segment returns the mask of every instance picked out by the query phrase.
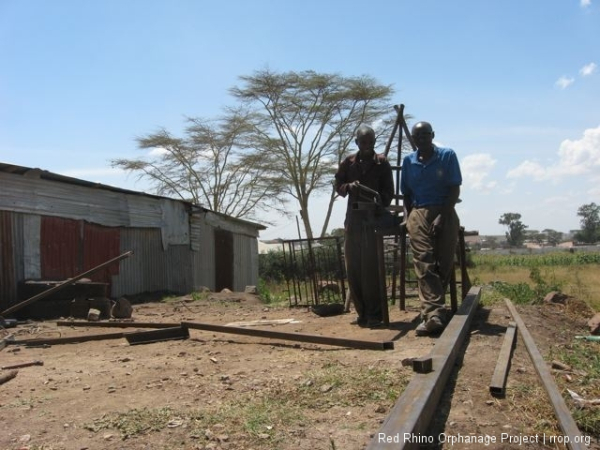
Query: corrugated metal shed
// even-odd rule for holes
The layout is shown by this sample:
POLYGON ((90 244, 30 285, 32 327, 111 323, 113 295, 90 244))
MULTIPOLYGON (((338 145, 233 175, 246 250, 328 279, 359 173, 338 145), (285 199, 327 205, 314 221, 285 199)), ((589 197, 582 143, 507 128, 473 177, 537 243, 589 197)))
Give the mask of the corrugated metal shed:
POLYGON ((26 279, 50 279, 59 280, 74 276, 131 249, 135 255, 92 277, 93 281, 109 282, 111 297, 155 291, 190 292, 204 286, 215 290, 217 273, 215 266, 218 249, 215 244, 218 235, 231 234, 233 241, 231 289, 238 290, 258 282, 257 236, 263 225, 226 216, 186 202, 93 183, 40 170, 0 163, 0 281, 0 311, 17 302, 17 284, 26 279))

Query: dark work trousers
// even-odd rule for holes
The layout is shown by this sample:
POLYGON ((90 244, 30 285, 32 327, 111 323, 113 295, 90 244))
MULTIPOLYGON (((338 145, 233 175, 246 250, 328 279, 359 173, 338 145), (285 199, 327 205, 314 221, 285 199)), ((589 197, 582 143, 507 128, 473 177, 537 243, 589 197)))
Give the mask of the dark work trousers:
POLYGON ((358 316, 360 321, 377 320, 382 320, 382 315, 377 250, 375 231, 374 211, 355 210, 346 220, 345 231, 345 258, 349 289, 358 316))
POLYGON ((459 228, 459 220, 454 209, 451 216, 447 217, 442 229, 441 235, 433 237, 430 231, 432 222, 441 211, 442 206, 429 206, 412 209, 406 224, 417 279, 419 296, 421 304, 421 319, 427 320, 434 316, 438 316, 443 322, 447 322, 445 307, 445 295, 451 276, 454 265, 459 228))

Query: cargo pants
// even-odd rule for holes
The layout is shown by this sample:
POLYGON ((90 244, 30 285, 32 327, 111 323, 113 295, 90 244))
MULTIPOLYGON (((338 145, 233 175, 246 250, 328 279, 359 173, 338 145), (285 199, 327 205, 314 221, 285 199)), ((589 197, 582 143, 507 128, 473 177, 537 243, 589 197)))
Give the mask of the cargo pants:
POLYGON ((440 234, 434 237, 431 232, 431 224, 442 210, 442 206, 430 206, 415 208, 410 213, 406 224, 410 247, 412 252, 414 268, 416 273, 421 310, 421 320, 427 320, 436 315, 445 323, 447 322, 445 303, 445 295, 454 269, 456 249, 460 224, 456 212, 452 209, 452 214, 446 217, 440 234))

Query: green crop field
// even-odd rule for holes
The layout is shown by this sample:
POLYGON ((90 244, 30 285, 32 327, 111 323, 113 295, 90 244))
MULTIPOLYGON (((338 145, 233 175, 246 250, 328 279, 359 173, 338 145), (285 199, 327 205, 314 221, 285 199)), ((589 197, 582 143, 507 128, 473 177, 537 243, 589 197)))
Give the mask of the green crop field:
POLYGON ((510 299, 525 302, 539 300, 539 295, 545 295, 545 291, 556 290, 568 295, 573 296, 585 301, 595 310, 600 312, 600 253, 586 252, 557 252, 540 255, 500 255, 476 253, 469 255, 470 263, 469 274, 473 284, 494 286, 498 290, 509 290, 518 295, 519 291, 537 291, 538 298, 510 299))

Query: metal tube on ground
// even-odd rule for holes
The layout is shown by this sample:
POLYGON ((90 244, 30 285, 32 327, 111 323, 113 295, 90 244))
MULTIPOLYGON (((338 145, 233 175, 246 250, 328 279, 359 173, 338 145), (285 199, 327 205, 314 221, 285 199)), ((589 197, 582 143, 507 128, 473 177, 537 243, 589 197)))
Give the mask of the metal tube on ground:
POLYGON ((323 336, 265 330, 243 328, 212 324, 191 322, 182 322, 182 326, 199 330, 251 336, 311 343, 347 347, 359 349, 386 350, 395 348, 393 341, 384 341, 380 342, 349 339, 323 336))
POLYGON ((481 287, 473 287, 463 301, 459 309, 437 341, 429 356, 432 360, 432 371, 425 374, 416 374, 408 385, 379 430, 372 439, 366 450, 389 450, 418 449, 420 444, 412 439, 404 439, 405 436, 415 436, 422 435, 426 432, 435 413, 459 352, 464 342, 469 329, 470 323, 479 303, 481 292, 481 287), (393 436, 399 436, 398 442, 394 442, 393 436))
POLYGON ((506 305, 514 319, 536 370, 550 398, 551 403, 556 414, 559 425, 564 435, 569 437, 568 448, 572 450, 583 450, 586 448, 583 437, 574 420, 562 396, 559 391, 554 379, 525 324, 512 303, 509 299, 505 299, 506 305))

